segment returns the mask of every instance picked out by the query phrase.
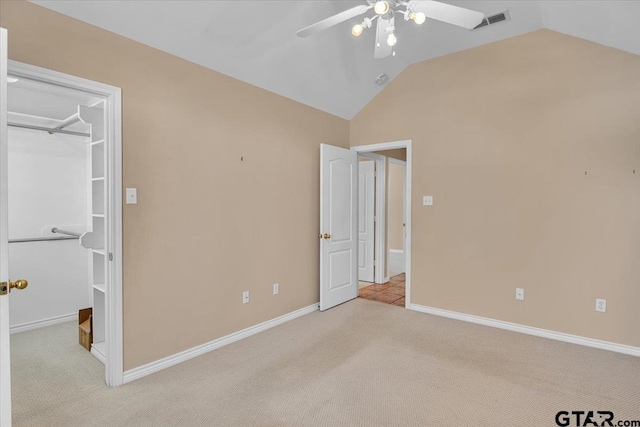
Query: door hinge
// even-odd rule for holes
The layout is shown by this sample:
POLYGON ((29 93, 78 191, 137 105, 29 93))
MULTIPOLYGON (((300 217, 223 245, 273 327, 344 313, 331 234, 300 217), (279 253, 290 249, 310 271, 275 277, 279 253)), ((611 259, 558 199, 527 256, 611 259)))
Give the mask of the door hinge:
POLYGON ((7 295, 9 292, 9 286, 8 282, 0 282, 0 296, 5 295, 7 295))
POLYGON ((108 257, 109 261, 113 261, 113 253, 109 252, 108 257))

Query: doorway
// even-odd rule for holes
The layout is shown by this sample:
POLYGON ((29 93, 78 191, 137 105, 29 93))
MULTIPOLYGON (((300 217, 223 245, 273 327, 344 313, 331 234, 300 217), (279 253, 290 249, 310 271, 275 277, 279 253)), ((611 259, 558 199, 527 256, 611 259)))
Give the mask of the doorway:
MULTIPOLYGON (((405 233, 404 253, 405 263, 404 283, 405 293, 404 308, 411 308, 411 165, 412 153, 410 140, 353 147, 348 149, 320 143, 320 224, 318 237, 320 245, 320 300, 319 307, 322 312, 359 296, 358 270, 359 255, 358 192, 358 156, 374 155, 378 152, 404 148, 406 157, 404 199, 405 233)), ((385 245, 380 243, 384 238, 383 221, 376 221, 375 230, 377 237, 376 250, 384 253, 376 260, 376 264, 385 262, 385 245)), ((376 207, 376 219, 384 214, 385 186, 377 186, 375 203, 376 207)), ((375 275, 377 281, 383 275, 380 268, 375 275)), ((375 169, 384 175, 385 165, 380 169, 375 169)))
POLYGON ((359 297, 371 300, 404 307, 410 307, 410 268, 411 264, 410 245, 411 168, 411 141, 399 141, 350 148, 358 153, 358 163, 359 169, 365 164, 365 171, 374 170, 373 190, 362 182, 363 171, 359 171, 358 197, 359 201, 358 231, 366 230, 362 223, 368 224, 373 216, 373 239, 375 250, 362 253, 366 246, 359 233, 358 252, 359 266, 368 264, 362 257, 368 257, 372 251, 375 281, 364 280, 359 269, 359 297), (369 196, 362 197, 362 191, 375 195, 373 214, 364 206, 369 196))
POLYGON ((113 386, 121 385, 123 373, 122 334, 122 285, 121 92, 118 88, 9 60, 7 86, 8 180, 9 272, 13 278, 25 278, 30 283, 22 290, 14 289, 9 296, 13 411, 29 410, 21 403, 27 401, 37 405, 58 392, 53 385, 61 382, 80 385, 79 393, 89 383, 113 386), (93 339, 80 345, 79 322, 93 339))
POLYGON ((359 178, 358 191, 359 207, 358 216, 359 238, 358 254, 359 262, 359 297, 370 300, 401 306, 405 306, 406 279, 405 234, 406 219, 405 215, 406 195, 406 168, 407 148, 402 148, 358 153, 359 178), (375 281, 368 280, 361 267, 370 264, 374 265, 375 281), (363 234, 370 227, 373 232, 363 234), (370 173, 374 179, 367 179, 370 173), (370 200, 375 194, 375 202, 370 200), (363 239, 364 235, 368 240, 363 239))

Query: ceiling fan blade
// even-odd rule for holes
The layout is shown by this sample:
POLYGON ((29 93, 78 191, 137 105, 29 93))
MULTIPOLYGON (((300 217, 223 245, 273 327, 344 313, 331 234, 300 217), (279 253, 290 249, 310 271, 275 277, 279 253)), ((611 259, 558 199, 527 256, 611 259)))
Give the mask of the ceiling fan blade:
POLYGON ((380 59, 388 56, 392 54, 393 47, 388 45, 387 40, 388 35, 389 35, 386 31, 387 27, 394 26, 394 17, 392 17, 388 20, 386 20, 381 17, 379 17, 377 21, 376 34, 375 48, 374 53, 374 58, 380 59))
POLYGON ((448 4, 430 0, 410 1, 408 8, 415 12, 422 12, 429 18, 470 29, 474 28, 481 23, 484 18, 484 14, 480 12, 455 6, 448 4))
POLYGON ((352 18, 363 14, 373 7, 372 5, 361 5, 344 11, 318 22, 300 30, 296 33, 300 37, 307 37, 322 31, 343 22, 352 18))

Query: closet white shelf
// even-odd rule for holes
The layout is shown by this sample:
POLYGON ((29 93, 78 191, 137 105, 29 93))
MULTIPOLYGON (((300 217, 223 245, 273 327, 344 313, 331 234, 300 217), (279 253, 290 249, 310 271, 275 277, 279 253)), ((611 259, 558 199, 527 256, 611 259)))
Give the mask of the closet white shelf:
POLYGON ((90 189, 91 193, 89 207, 91 218, 91 232, 86 234, 81 243, 86 248, 91 249, 91 268, 89 281, 93 298, 93 342, 91 352, 95 357, 103 363, 105 362, 106 347, 105 343, 106 321, 105 311, 106 305, 106 270, 108 253, 105 249, 106 243, 106 209, 107 205, 106 194, 106 145, 104 127, 104 102, 88 107, 84 107, 78 111, 85 115, 91 124, 91 143, 89 152, 90 168, 89 178, 91 179, 90 189))

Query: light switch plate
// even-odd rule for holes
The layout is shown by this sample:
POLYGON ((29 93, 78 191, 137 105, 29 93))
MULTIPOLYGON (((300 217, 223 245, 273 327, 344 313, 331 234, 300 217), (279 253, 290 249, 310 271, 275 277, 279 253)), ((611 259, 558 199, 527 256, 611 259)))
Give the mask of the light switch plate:
POLYGON ((432 206, 433 204, 433 196, 423 196, 423 206, 432 206))
POLYGON ((126 204, 137 204, 137 189, 135 188, 126 188, 126 204))

